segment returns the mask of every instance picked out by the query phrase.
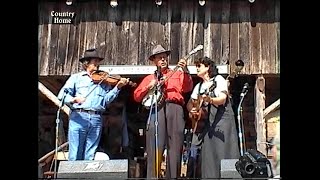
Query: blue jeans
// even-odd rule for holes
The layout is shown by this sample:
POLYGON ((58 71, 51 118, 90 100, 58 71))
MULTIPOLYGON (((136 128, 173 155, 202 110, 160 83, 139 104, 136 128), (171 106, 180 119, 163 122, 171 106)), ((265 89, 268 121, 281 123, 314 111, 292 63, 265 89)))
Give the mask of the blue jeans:
POLYGON ((191 157, 195 159, 197 159, 198 151, 199 147, 195 145, 192 144, 190 148, 190 157, 191 157))
POLYGON ((68 159, 72 161, 75 160, 93 160, 97 148, 101 137, 102 127, 102 118, 100 114, 91 114, 84 112, 72 112, 70 116, 68 133, 69 149, 69 155, 68 159))

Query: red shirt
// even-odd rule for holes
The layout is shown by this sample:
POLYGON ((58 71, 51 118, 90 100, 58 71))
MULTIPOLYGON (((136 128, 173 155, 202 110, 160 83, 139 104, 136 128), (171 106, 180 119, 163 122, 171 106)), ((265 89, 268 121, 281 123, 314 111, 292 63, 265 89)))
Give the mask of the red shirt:
MULTIPOLYGON (((167 79, 163 86, 164 90, 164 95, 166 98, 166 100, 170 100, 178 102, 182 104, 185 104, 184 99, 182 95, 182 93, 190 92, 193 88, 193 84, 192 77, 188 74, 178 70, 173 75, 167 79)), ((155 79, 156 78, 154 74, 150 74, 145 77, 139 85, 134 91, 134 100, 140 103, 143 99, 145 95, 146 96, 149 90, 147 87, 151 80, 155 79)), ((165 70, 167 71, 162 72, 162 73, 164 77, 167 77, 174 71, 170 69, 165 70)))

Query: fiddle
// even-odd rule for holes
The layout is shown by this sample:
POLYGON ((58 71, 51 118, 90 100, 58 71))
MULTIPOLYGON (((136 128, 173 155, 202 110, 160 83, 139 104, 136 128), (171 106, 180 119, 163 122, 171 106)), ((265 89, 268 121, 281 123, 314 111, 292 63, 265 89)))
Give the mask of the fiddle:
MULTIPOLYGON (((122 77, 119 75, 111 75, 107 72, 100 70, 95 70, 91 75, 92 80, 96 83, 103 83, 108 84, 113 86, 117 84, 120 80, 122 77)), ((136 87, 137 84, 131 81, 129 81, 128 84, 133 87, 136 87)))

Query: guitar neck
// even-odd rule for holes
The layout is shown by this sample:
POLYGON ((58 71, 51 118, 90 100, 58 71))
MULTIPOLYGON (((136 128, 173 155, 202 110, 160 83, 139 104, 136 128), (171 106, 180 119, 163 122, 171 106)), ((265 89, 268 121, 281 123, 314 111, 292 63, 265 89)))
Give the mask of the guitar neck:
MULTIPOLYGON (((174 68, 172 73, 176 72, 180 67, 179 65, 176 65, 175 68, 174 68)), ((186 60, 192 55, 190 54, 186 56, 182 59, 186 60)))

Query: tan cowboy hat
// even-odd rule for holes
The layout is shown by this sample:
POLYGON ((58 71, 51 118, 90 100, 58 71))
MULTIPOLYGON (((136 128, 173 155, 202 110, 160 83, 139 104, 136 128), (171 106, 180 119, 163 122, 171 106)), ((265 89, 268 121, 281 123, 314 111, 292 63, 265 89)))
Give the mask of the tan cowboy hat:
POLYGON ((85 51, 84 56, 79 59, 80 62, 82 62, 86 60, 96 58, 100 60, 100 61, 104 59, 104 58, 99 56, 97 51, 95 50, 97 49, 89 49, 85 51))
POLYGON ((167 50, 162 47, 161 45, 157 45, 152 51, 152 55, 149 56, 149 60, 151 60, 152 61, 155 55, 163 53, 166 53, 168 56, 171 52, 171 50, 167 50))

